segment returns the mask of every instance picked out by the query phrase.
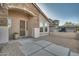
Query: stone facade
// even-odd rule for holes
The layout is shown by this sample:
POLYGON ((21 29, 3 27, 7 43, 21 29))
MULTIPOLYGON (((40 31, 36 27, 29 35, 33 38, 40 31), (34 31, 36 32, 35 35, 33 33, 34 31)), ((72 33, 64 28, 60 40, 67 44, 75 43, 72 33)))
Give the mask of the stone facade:
POLYGON ((0 26, 7 26, 7 21, 8 11, 6 6, 4 5, 6 4, 0 4, 0 26))
POLYGON ((55 20, 49 19, 49 31, 52 32, 58 32, 59 24, 59 20, 55 20))

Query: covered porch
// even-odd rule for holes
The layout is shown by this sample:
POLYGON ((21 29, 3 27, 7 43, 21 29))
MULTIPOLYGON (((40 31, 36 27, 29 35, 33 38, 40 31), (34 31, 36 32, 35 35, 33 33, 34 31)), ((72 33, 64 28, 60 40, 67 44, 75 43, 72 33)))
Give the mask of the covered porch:
POLYGON ((11 35, 16 34, 16 38, 25 37, 34 37, 33 34, 34 36, 33 31, 33 29, 36 28, 40 29, 39 28, 39 21, 37 22, 36 20, 37 18, 35 14, 30 11, 29 11, 25 9, 19 8, 12 6, 13 7, 9 6, 8 7, 8 19, 9 31, 9 35, 11 39, 12 37, 13 36, 11 35))

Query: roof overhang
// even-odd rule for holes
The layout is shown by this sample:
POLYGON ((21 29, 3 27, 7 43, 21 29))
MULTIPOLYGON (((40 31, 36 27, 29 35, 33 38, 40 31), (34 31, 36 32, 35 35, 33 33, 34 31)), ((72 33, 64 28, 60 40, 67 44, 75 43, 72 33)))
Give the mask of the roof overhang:
POLYGON ((25 8, 21 8, 13 6, 8 6, 8 10, 15 10, 23 12, 26 14, 30 15, 31 16, 36 16, 34 13, 25 8))
POLYGON ((48 22, 49 19, 40 8, 36 3, 32 3, 37 9, 47 20, 48 22))

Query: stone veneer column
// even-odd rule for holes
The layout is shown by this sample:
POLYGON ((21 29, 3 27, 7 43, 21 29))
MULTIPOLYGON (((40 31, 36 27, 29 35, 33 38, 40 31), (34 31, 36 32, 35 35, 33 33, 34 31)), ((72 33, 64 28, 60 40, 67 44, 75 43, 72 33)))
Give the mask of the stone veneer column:
POLYGON ((8 14, 7 5, 3 3, 1 3, 0 6, 0 26, 7 26, 7 18, 8 14))
POLYGON ((8 42, 9 38, 8 31, 8 25, 7 18, 8 14, 7 5, 5 4, 0 4, 0 46, 3 46, 1 45, 7 42, 8 42))

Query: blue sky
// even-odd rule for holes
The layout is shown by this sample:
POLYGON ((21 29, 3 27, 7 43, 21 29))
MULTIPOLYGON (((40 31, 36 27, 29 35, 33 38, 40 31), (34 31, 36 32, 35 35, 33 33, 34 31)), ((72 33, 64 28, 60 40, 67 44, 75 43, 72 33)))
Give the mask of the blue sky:
POLYGON ((37 4, 46 15, 50 18, 54 20, 57 19, 55 20, 60 20, 60 25, 62 25, 67 21, 71 21, 71 22, 76 24, 79 23, 79 4, 77 3, 68 3, 70 4, 66 3, 39 3, 37 4))

